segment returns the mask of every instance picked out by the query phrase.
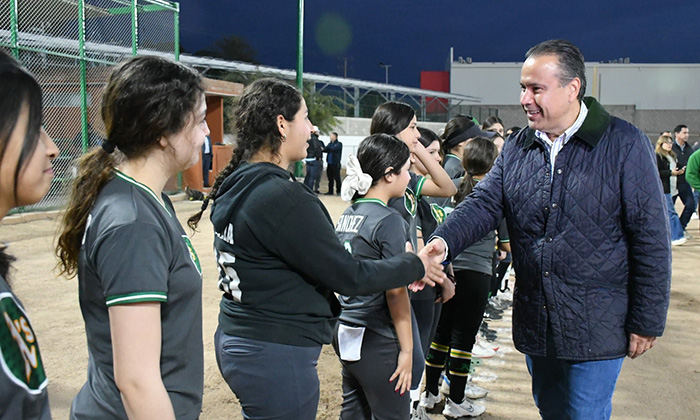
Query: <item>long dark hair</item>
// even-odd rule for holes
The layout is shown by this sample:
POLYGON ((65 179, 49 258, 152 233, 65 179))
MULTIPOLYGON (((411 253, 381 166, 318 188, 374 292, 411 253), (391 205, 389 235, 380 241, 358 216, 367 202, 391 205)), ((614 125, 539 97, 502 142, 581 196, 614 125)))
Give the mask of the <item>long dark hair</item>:
POLYGON ((213 185, 210 193, 205 199, 200 210, 188 219, 188 225, 191 229, 195 230, 210 201, 216 199, 220 186, 227 177, 236 170, 241 163, 248 160, 259 151, 266 150, 273 154, 277 154, 281 145, 281 138, 276 122, 277 117, 281 115, 288 121, 292 121, 301 107, 302 96, 298 89, 283 81, 271 78, 258 79, 247 87, 236 103, 234 110, 234 122, 236 138, 235 150, 229 163, 218 175, 213 185))
POLYGON ((103 95, 101 112, 107 135, 106 145, 95 148, 77 160, 78 172, 72 186, 69 202, 62 221, 62 230, 56 246, 56 254, 59 259, 60 274, 65 274, 72 278, 77 272, 78 256, 88 216, 101 190, 114 175, 114 167, 122 159, 128 160, 144 156, 159 144, 159 139, 179 132, 189 123, 194 122, 194 115, 201 102, 204 91, 202 78, 197 72, 183 65, 162 58, 151 56, 136 56, 114 67, 110 75, 103 95), (116 149, 120 152, 111 154, 116 149))
POLYGON ((410 106, 404 103, 398 102, 386 102, 377 107, 372 117, 370 129, 370 134, 375 134, 382 133, 392 135, 396 135, 408 127, 415 115, 415 110, 410 106))
MULTIPOLYGON (((36 148, 39 140, 42 121, 42 96, 41 89, 34 77, 20 66, 18 62, 4 52, 0 50, 0 109, 0 162, 2 161, 21 112, 25 106, 28 111, 28 119, 25 137, 12 181, 14 194, 14 201, 17 202, 17 190, 19 175, 25 168, 27 162, 36 148)), ((7 280, 11 263, 15 258, 5 252, 6 245, 0 243, 0 275, 7 280)))
MULTIPOLYGON (((376 185, 380 179, 391 173, 398 174, 409 159, 410 153, 408 146, 402 141, 391 135, 381 133, 369 136, 362 140, 358 148, 357 157, 363 172, 372 177, 372 186, 376 185), (392 169, 387 171, 390 166, 392 169)), ((363 197, 356 192, 352 200, 363 197)))
POLYGON ((476 137, 466 143, 462 158, 462 164, 466 172, 459 187, 458 191, 453 198, 456 204, 462 202, 472 191, 476 183, 474 176, 484 175, 491 169, 495 160, 498 155, 498 151, 497 147, 490 139, 482 137, 476 137))

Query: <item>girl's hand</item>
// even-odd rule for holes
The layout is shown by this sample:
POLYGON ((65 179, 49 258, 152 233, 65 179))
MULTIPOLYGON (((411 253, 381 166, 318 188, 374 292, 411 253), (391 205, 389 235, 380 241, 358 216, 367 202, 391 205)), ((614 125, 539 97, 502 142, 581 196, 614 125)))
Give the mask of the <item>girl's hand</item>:
POLYGON ((400 392, 401 396, 410 389, 412 378, 412 353, 409 351, 401 351, 400 350, 396 369, 389 380, 390 383, 397 379, 395 387, 395 392, 400 392))
MULTIPOLYGON (((444 268, 441 262, 444 260, 445 250, 441 240, 434 240, 427 244, 418 254, 418 255, 423 263, 425 271, 425 276, 419 281, 427 285, 432 287, 436 284, 442 284, 447 278, 444 272, 444 268)), ((415 281, 411 286, 418 287, 415 281)), ((421 286, 418 290, 422 290, 421 286)))
POLYGON ((436 303, 444 303, 450 300, 455 294, 455 284, 448 274, 448 281, 443 282, 441 295, 436 301, 436 303))

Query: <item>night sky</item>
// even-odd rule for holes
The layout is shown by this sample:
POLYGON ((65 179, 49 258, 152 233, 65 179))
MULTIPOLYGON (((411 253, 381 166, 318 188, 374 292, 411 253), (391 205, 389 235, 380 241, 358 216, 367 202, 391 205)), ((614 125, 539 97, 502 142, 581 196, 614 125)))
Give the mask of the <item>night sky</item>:
MULTIPOLYGON (((385 71, 378 63, 390 64, 389 83, 419 87, 421 70, 447 70, 450 47, 454 47, 454 56, 471 57, 474 62, 521 62, 527 49, 538 42, 553 38, 566 38, 579 46, 589 62, 605 61, 628 57, 632 63, 700 63, 700 1, 602 0, 577 1, 467 0, 442 1, 438 0, 305 0, 304 71, 339 76, 343 76, 344 58, 348 58, 348 77, 384 82, 385 71)), ((291 0, 181 0, 181 43, 188 53, 210 47, 215 40, 227 35, 241 35, 257 52, 257 61, 265 65, 290 69, 296 68, 296 47, 298 2, 291 0)))

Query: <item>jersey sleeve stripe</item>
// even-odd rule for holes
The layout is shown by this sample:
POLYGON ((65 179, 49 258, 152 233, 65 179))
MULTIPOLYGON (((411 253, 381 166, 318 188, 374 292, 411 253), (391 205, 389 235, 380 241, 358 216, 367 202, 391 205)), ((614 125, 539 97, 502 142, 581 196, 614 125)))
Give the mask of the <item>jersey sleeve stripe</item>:
POLYGON ((422 194, 422 189, 425 182, 427 178, 425 177, 421 177, 417 184, 416 189, 415 196, 416 194, 416 199, 419 200, 422 194))
POLYGON ((107 307, 115 305, 135 303, 144 302, 167 302, 167 294, 163 292, 141 292, 123 295, 106 296, 106 303, 107 307))

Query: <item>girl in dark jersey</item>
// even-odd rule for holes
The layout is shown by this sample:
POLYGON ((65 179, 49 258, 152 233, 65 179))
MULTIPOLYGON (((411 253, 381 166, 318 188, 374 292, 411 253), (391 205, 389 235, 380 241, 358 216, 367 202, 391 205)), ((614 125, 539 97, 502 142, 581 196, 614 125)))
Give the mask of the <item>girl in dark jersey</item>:
MULTIPOLYGON (((343 382, 343 400, 340 419, 368 418, 404 420, 408 418, 410 401, 407 392, 410 388, 413 345, 411 326, 411 309, 406 286, 368 295, 338 297, 343 308, 333 342, 334 347, 341 361, 343 382)), ((407 244, 407 225, 398 212, 385 204, 392 198, 402 197, 410 178, 408 173, 410 152, 404 143, 392 136, 378 133, 365 139, 359 145, 357 156, 350 156, 347 169, 348 173, 342 185, 342 197, 354 203, 342 214, 336 227, 336 232, 342 244, 356 259, 365 260, 385 259, 404 252, 407 244)))
MULTIPOLYGON (((417 128, 417 120, 415 112, 409 105, 397 102, 387 102, 379 106, 373 115, 370 128, 370 134, 382 133, 396 136, 400 140, 407 144, 411 153, 411 162, 419 161, 426 169, 429 176, 422 176, 410 171, 411 179, 406 189, 403 197, 395 198, 389 201, 388 205, 398 211, 409 225, 412 250, 417 251, 417 213, 418 201, 423 194, 434 197, 450 197, 456 193, 457 189, 446 172, 419 141, 420 134, 417 128)), ((429 345, 428 336, 420 336, 418 331, 428 331, 432 325, 432 317, 426 317, 416 318, 414 313, 414 360, 413 381, 411 389, 412 417, 420 419, 428 416, 421 413, 415 413, 420 397, 419 388, 423 370, 424 349, 429 345)), ((451 281, 443 284, 443 296, 446 301, 453 294, 451 281)), ((410 297, 413 305, 414 294, 410 297)))
POLYGON ((162 191, 168 179, 197 163, 202 145, 209 131, 205 118, 206 105, 202 80, 198 73, 182 65, 157 57, 137 56, 115 67, 109 77, 102 100, 102 116, 108 140, 80 158, 56 251, 62 271, 70 276, 78 275, 80 305, 85 324, 89 357, 87 381, 74 400, 71 409, 71 419, 197 419, 200 413, 203 389, 202 290, 201 268, 196 253, 175 215, 172 203, 162 191))
MULTIPOLYGON (((491 232, 480 241, 460 253, 452 262, 456 283, 456 291, 453 299, 444 304, 435 334, 426 358, 426 390, 421 399, 421 405, 431 410, 441 399, 438 384, 441 372, 446 366, 450 387, 443 414, 449 418, 472 417, 478 416, 485 411, 485 407, 464 397, 471 365, 472 351, 487 301, 492 269, 492 259, 496 238, 495 233, 491 232)), ((466 174, 461 182, 459 191, 454 199, 454 206, 463 200, 471 191, 473 187, 491 168, 498 154, 497 148, 490 139, 476 137, 466 144, 462 160, 466 174)), ((470 383, 470 391, 468 397, 476 398, 486 396, 486 391, 470 383)))
MULTIPOLYGON (((53 179, 52 161, 58 154, 58 149, 42 127, 42 94, 37 81, 12 58, 0 50, 0 135, 0 220, 14 207, 31 205, 41 200, 48 191, 53 179)), ((14 294, 8 282, 10 265, 14 258, 5 252, 5 244, 0 244, 0 311, 4 318, 0 320, 0 420, 51 420, 47 389, 48 382, 34 331, 22 304, 14 294)))
POLYGON ((339 243, 329 214, 313 191, 295 179, 286 169, 292 162, 305 158, 312 127, 304 99, 296 88, 280 80, 260 79, 251 84, 239 99, 234 111, 237 145, 229 165, 220 173, 201 211, 189 220, 195 227, 210 199, 214 200, 211 215, 214 231, 214 244, 220 276, 219 287, 223 293, 215 342, 220 371, 241 403, 244 418, 304 420, 315 419, 319 396, 319 383, 316 366, 322 345, 330 343, 340 308, 333 291, 346 295, 365 295, 405 286, 423 277, 425 271, 430 279, 441 281, 444 277, 440 264, 443 255, 432 255, 428 248, 421 257, 404 252, 384 261, 356 261, 339 243))

